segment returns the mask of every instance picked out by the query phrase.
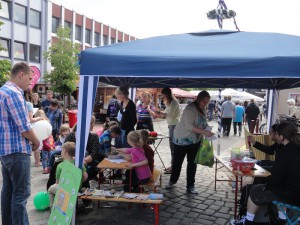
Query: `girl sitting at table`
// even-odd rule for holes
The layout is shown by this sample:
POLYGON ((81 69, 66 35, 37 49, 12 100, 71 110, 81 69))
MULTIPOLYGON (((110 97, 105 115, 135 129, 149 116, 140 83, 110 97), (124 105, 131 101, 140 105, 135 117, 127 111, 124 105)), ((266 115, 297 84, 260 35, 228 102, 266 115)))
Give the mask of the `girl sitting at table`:
POLYGON ((123 183, 127 183, 126 184, 123 189, 127 192, 138 192, 138 185, 141 184, 145 184, 149 181, 151 177, 151 173, 145 153, 142 147, 143 145, 143 141, 141 135, 139 131, 132 131, 128 134, 127 139, 128 144, 133 148, 127 148, 115 149, 116 151, 121 153, 124 157, 126 159, 132 162, 127 165, 128 170, 126 172, 126 178, 123 182, 123 183), (130 179, 130 174, 129 170, 132 170, 132 175, 131 184, 132 185, 128 184, 130 179), (129 190, 129 186, 131 186, 133 190, 129 190))
POLYGON ((154 152, 153 150, 148 143, 149 143, 149 131, 144 129, 142 129, 141 131, 140 129, 140 134, 143 141, 143 145, 142 146, 144 150, 145 155, 148 161, 148 163, 151 173, 153 173, 154 165, 154 152))

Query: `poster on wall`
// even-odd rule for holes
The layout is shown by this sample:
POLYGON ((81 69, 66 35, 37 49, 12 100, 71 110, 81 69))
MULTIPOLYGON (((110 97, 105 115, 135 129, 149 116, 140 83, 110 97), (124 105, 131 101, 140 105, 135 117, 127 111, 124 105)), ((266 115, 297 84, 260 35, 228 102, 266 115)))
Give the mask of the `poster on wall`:
POLYGON ((289 99, 294 99, 295 101, 295 105, 298 107, 300 107, 300 93, 289 93, 289 99))

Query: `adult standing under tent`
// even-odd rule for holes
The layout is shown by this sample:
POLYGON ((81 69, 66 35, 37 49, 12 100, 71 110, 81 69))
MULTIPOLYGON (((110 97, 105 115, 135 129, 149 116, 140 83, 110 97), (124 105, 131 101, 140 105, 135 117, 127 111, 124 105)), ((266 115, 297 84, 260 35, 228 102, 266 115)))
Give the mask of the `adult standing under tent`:
POLYGON ((30 185, 30 159, 31 151, 35 151, 39 146, 39 141, 35 135, 29 122, 27 113, 25 100, 23 96, 24 92, 32 82, 32 75, 30 67, 25 63, 21 62, 14 65, 11 72, 10 80, 3 85, 0 89, 0 159, 2 166, 2 173, 3 183, 1 197, 1 206, 2 224, 11 225, 29 225, 29 222, 26 208, 27 200, 31 194, 30 185))
POLYGON ((180 176, 182 164, 186 155, 187 155, 187 182, 186 186, 187 190, 187 193, 198 194, 196 187, 194 185, 197 166, 194 162, 199 148, 201 143, 204 136, 209 137, 214 134, 210 131, 205 129, 207 126, 207 116, 206 107, 210 100, 210 94, 206 91, 201 91, 198 95, 196 100, 188 105, 184 110, 182 115, 180 121, 175 128, 173 141, 174 143, 174 157, 172 167, 172 173, 169 182, 166 186, 166 189, 170 189, 174 187, 178 180, 180 176))
POLYGON ((255 121, 253 129, 254 130, 256 122, 256 118, 257 119, 260 112, 259 108, 255 103, 254 99, 252 99, 251 98, 250 103, 245 110, 245 117, 248 124, 249 131, 250 131, 251 121, 253 120, 255 121))
POLYGON ((228 96, 226 101, 222 104, 221 109, 222 124, 223 130, 223 136, 229 136, 231 128, 231 124, 232 120, 235 116, 235 105, 231 100, 231 96, 228 96))
POLYGON ((129 147, 130 149, 130 145, 127 142, 127 136, 130 131, 135 131, 134 126, 135 126, 137 122, 136 111, 136 106, 134 102, 128 97, 129 93, 128 89, 124 87, 118 87, 115 92, 117 97, 121 102, 121 108, 118 114, 118 119, 120 123, 121 133, 122 142, 123 148, 129 147))
MULTIPOLYGON (((174 130, 176 126, 179 122, 180 116, 180 106, 178 101, 174 95, 173 94, 171 89, 169 88, 163 88, 161 92, 162 96, 163 96, 163 100, 166 106, 166 108, 163 112, 159 111, 157 111, 157 115, 161 118, 166 118, 167 124, 168 124, 169 136, 169 143, 171 154, 171 165, 173 164, 174 156, 174 144, 173 142, 174 130)), ((172 166, 166 168, 166 173, 171 173, 172 171, 172 166)))

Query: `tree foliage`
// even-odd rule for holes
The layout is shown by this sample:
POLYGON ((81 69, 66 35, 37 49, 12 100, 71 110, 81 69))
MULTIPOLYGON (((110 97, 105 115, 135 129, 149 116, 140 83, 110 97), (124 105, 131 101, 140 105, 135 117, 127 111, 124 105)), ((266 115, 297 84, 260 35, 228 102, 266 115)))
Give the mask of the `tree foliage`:
POLYGON ((45 80, 51 84, 51 89, 56 92, 66 95, 71 94, 76 88, 76 82, 78 75, 79 71, 79 67, 77 64, 78 53, 80 52, 80 48, 78 44, 73 44, 70 40, 70 29, 68 28, 58 27, 57 32, 57 41, 53 42, 51 48, 50 46, 49 51, 44 53, 44 58, 50 61, 51 65, 52 65, 53 69, 50 73, 45 73, 45 80))
POLYGON ((9 79, 9 75, 11 70, 11 64, 9 60, 0 60, 0 87, 9 79))

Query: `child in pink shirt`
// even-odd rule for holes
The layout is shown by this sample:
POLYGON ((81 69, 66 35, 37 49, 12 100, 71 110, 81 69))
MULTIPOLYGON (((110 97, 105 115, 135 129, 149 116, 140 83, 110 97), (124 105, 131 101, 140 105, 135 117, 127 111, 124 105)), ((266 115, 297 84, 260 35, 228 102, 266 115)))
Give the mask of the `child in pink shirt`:
MULTIPOLYGON (((128 134, 127 139, 127 143, 131 146, 133 147, 131 148, 116 149, 116 151, 120 152, 123 154, 124 158, 131 161, 133 163, 128 164, 128 170, 133 169, 132 172, 132 186, 131 184, 132 189, 131 191, 137 191, 138 193, 138 185, 147 183, 150 179, 151 177, 151 173, 146 156, 142 147, 143 143, 143 141, 141 137, 140 132, 136 131, 132 131, 128 134)), ((128 184, 124 186, 124 191, 130 191, 129 189, 129 185, 128 184)), ((126 172, 126 180, 130 181, 129 180, 129 172, 126 172)), ((126 183, 125 181, 122 183, 126 183)))

